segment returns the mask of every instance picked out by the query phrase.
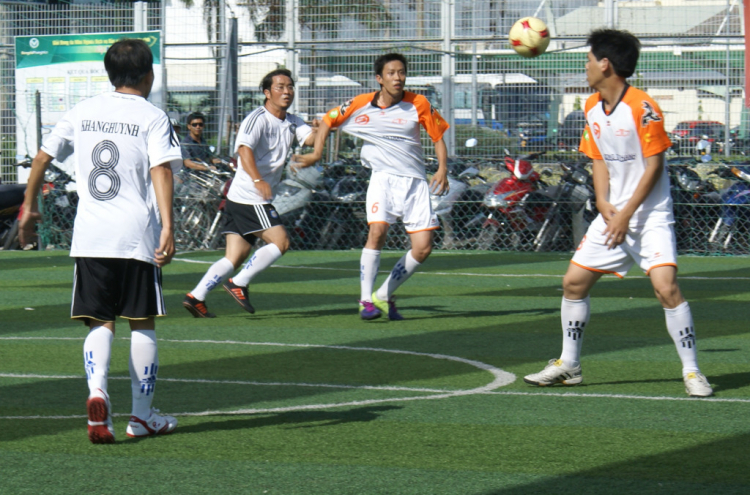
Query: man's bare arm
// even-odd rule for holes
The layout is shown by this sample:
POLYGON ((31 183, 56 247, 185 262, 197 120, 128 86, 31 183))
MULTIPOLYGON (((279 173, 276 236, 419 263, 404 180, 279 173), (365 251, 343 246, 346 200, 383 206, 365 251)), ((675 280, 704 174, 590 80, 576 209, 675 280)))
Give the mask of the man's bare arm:
POLYGON ((23 213, 19 222, 19 236, 21 245, 26 245, 32 242, 35 236, 35 224, 41 220, 41 215, 38 210, 38 205, 37 198, 44 179, 44 174, 47 168, 54 158, 40 149, 32 162, 30 174, 28 179, 23 207, 23 213))

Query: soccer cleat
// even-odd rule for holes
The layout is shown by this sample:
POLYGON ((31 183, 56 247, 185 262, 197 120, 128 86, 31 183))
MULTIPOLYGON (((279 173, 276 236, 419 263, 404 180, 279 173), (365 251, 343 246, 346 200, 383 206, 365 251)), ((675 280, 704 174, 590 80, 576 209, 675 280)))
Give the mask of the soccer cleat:
POLYGON ((371 320, 379 318, 382 314, 381 310, 374 306, 372 302, 368 301, 359 301, 360 305, 359 307, 360 311, 360 315, 361 319, 366 320, 371 320))
POLYGON ((111 408, 108 395, 100 389, 97 389, 88 399, 86 404, 88 417, 88 435, 91 443, 98 444, 109 444, 115 442, 114 430, 112 425, 111 412, 111 408))
POLYGON ((559 383, 570 386, 582 383, 582 373, 580 365, 574 368, 565 367, 561 359, 551 359, 546 367, 541 372, 524 376, 524 382, 532 385, 543 386, 549 386, 559 383))
POLYGON ((182 305, 196 318, 215 318, 216 315, 208 311, 205 302, 199 300, 192 296, 192 294, 187 294, 184 299, 182 305))
POLYGON ((713 395, 713 390, 704 374, 697 372, 691 372, 684 376, 684 381, 686 392, 690 397, 708 397, 713 395))
POLYGON ((166 415, 162 416, 158 414, 158 409, 152 408, 149 418, 145 421, 135 416, 131 416, 126 431, 127 436, 132 437, 142 437, 169 434, 177 427, 177 419, 171 416, 166 415))
POLYGON ((247 287, 239 286, 233 283, 231 277, 228 281, 223 284, 223 288, 227 291, 244 310, 254 315, 255 310, 249 301, 247 287))
POLYGON ((404 318, 398 311, 395 304, 395 298, 391 298, 386 301, 381 300, 377 297, 376 292, 373 292, 372 297, 372 304, 382 312, 388 315, 389 320, 397 321, 400 320, 404 320, 404 318))

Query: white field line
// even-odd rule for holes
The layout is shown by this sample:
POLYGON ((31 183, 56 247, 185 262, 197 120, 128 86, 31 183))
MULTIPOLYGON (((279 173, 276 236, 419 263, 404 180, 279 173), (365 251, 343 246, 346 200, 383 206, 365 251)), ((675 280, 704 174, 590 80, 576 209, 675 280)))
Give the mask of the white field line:
MULTIPOLYGON (((158 382, 193 383, 223 385, 240 385, 263 386, 288 387, 309 387, 322 388, 345 389, 377 390, 388 391, 420 392, 431 393, 440 393, 453 392, 454 390, 427 388, 392 386, 354 385, 332 384, 324 384, 289 382, 269 382, 230 380, 190 379, 158 377, 158 382)), ((85 375, 50 375, 28 374, 0 373, 0 378, 45 379, 85 379, 85 375)), ((109 376, 109 380, 130 380, 130 376, 109 376)))
MULTIPOLYGON (((352 351, 379 352, 426 357, 463 363, 491 373, 494 377, 493 381, 486 385, 467 390, 458 390, 448 391, 439 389, 432 395, 367 400, 324 404, 317 404, 276 408, 256 409, 241 409, 229 412, 217 410, 213 411, 174 413, 178 416, 201 416, 273 413, 307 410, 316 410, 333 408, 419 400, 433 400, 468 395, 481 394, 509 384, 515 381, 515 375, 485 363, 448 355, 389 349, 332 345, 276 343, 262 342, 229 341, 160 339, 164 342, 245 345, 284 347, 307 348, 323 348, 352 351)), ((35 338, 31 337, 1 337, 0 340, 57 340, 50 337, 35 338)), ((68 417, 50 417, 38 416, 30 417, 8 416, 0 419, 27 419, 48 418, 63 419, 68 417)), ((73 340, 70 338, 63 338, 60 340, 73 340)))
MULTIPOLYGON (((429 357, 465 363, 492 373, 495 379, 488 385, 467 390, 421 389, 416 388, 369 386, 349 386, 343 385, 255 382, 165 378, 158 380, 191 383, 220 383, 259 386, 273 385, 278 386, 305 386, 327 388, 349 388, 434 393, 434 395, 378 399, 322 404, 316 404, 271 408, 245 408, 227 411, 221 410, 210 410, 194 412, 171 413, 176 416, 209 416, 266 414, 310 410, 317 410, 378 404, 422 400, 432 400, 471 395, 504 395, 511 396, 571 398, 583 399, 587 398, 625 400, 692 401, 723 403, 750 403, 750 399, 732 398, 695 398, 660 396, 646 396, 615 394, 581 393, 567 392, 563 393, 545 392, 496 391, 496 389, 515 381, 515 375, 487 364, 454 356, 400 350, 332 345, 231 341, 197 340, 161 339, 166 342, 269 346, 280 347, 325 348, 344 350, 379 352, 429 357)), ((34 375, 0 374, 0 377, 51 379, 82 379, 80 375, 34 375)), ((86 418, 85 414, 65 416, 0 416, 0 419, 77 419, 86 418)), ((84 340, 81 338, 59 337, 0 337, 0 340, 84 340)), ((113 379, 129 380, 129 377, 113 377, 113 379)), ((117 417, 129 415, 119 413, 112 415, 117 417)))
MULTIPOLYGON (((479 277, 510 278, 557 278, 562 279, 564 273, 556 274, 496 274, 461 272, 446 272, 418 271, 414 274, 422 276, 456 276, 479 277)), ((271 265, 271 268, 294 269, 329 271, 359 272, 359 269, 308 266, 300 265, 271 265)), ((678 276, 678 279, 687 280, 750 280, 750 277, 719 277, 697 276, 678 276)), ((213 261, 198 260, 183 258, 173 258, 173 261, 180 261, 188 263, 205 264, 213 264, 213 261)), ((628 278, 649 278, 645 275, 629 275, 628 278)), ((379 273, 391 273, 387 270, 380 270, 379 273)))

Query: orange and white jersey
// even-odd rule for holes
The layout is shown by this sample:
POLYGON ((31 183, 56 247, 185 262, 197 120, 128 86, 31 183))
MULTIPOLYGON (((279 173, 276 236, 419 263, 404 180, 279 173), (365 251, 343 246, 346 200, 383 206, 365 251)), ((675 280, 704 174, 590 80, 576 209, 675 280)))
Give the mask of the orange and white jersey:
POLYGON ((337 128, 364 141, 360 155, 363 165, 375 171, 386 172, 395 175, 426 179, 422 144, 420 140, 420 125, 426 130, 433 142, 439 141, 449 126, 424 96, 406 91, 402 101, 385 109, 376 105, 377 92, 359 95, 348 102, 327 112, 323 119, 326 124, 332 128, 337 128))
MULTIPOLYGON (((579 150, 592 159, 604 160, 609 173, 608 201, 620 210, 625 206, 634 193, 644 173, 646 166, 646 158, 662 153, 670 147, 671 143, 664 128, 664 119, 658 104, 645 92, 628 85, 621 99, 608 115, 605 111, 600 93, 596 93, 586 100, 585 111, 587 124, 584 130, 579 150)), ((650 215, 659 215, 664 217, 666 221, 672 222, 672 202, 668 174, 665 166, 653 189, 631 218, 631 227, 642 225, 650 215)))

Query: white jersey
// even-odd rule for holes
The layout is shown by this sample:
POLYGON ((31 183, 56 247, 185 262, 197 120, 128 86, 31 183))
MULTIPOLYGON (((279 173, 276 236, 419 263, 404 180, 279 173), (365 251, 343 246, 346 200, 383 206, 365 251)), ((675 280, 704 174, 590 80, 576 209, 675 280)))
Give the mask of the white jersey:
POLYGON ((79 197, 70 256, 77 257, 136 259, 154 264, 154 251, 158 248, 161 229, 159 213, 150 175, 150 168, 171 162, 173 171, 179 170, 182 162, 179 141, 165 113, 140 96, 113 92, 102 94, 80 102, 62 118, 40 148, 51 157, 61 156, 73 148, 79 197))
MULTIPOLYGON (((642 90, 628 86, 622 97, 609 114, 605 112, 601 96, 598 92, 587 99, 585 110, 587 122, 579 149, 591 158, 605 161, 609 174, 608 201, 619 210, 625 207, 635 191, 646 169, 646 158, 662 153, 670 147, 671 143, 664 129, 664 119, 657 103, 642 90)), ((633 215, 630 222, 631 228, 644 225, 649 216, 659 216, 667 222, 673 222, 670 188, 667 170, 665 166, 652 190, 633 215)))
MULTIPOLYGON (((296 137, 298 143, 303 143, 312 132, 312 128, 300 118, 287 112, 285 120, 281 120, 270 113, 263 105, 247 115, 241 124, 235 146, 235 153, 239 150, 240 146, 247 146, 253 151, 256 167, 263 180, 273 188, 279 183, 288 154, 296 137)), ((242 166, 240 156, 238 168, 227 195, 228 199, 236 203, 245 204, 261 204, 270 203, 258 191, 253 180, 242 166)))
POLYGON ((330 128, 337 128, 356 137, 363 139, 364 143, 361 149, 360 158, 364 166, 376 172, 384 172, 394 175, 426 179, 423 152, 420 135, 420 126, 424 128, 434 143, 438 142, 448 128, 448 124, 423 95, 405 91, 401 101, 387 108, 382 108, 377 105, 378 92, 359 95, 345 104, 330 110, 322 119, 330 128))

